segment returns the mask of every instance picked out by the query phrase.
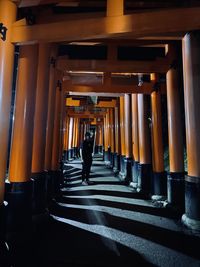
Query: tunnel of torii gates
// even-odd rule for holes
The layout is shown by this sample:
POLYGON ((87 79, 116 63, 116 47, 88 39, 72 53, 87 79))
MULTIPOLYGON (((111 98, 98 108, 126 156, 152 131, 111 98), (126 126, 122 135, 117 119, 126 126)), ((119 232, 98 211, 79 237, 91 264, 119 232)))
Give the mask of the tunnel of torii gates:
POLYGON ((131 185, 139 193, 143 193, 155 200, 166 200, 172 206, 182 211, 182 221, 187 227, 200 230, 200 88, 200 35, 198 31, 200 27, 200 8, 190 8, 146 13, 142 20, 140 13, 135 15, 123 15, 123 0, 107 1, 107 17, 93 19, 93 25, 88 24, 86 28, 80 28, 81 21, 62 21, 62 28, 59 22, 46 24, 27 25, 24 19, 16 20, 18 1, 0 0, 0 129, 0 188, 1 220, 6 220, 6 228, 8 232, 25 231, 33 218, 46 212, 48 200, 58 195, 62 181, 62 162, 78 156, 78 150, 86 130, 95 129, 94 141, 95 152, 102 154, 106 165, 112 168, 127 185, 131 185), (167 32, 172 34, 172 39, 150 42, 151 46, 162 46, 165 50, 165 57, 150 61, 117 61, 117 41, 109 42, 107 60, 69 60, 65 57, 57 57, 59 41, 68 41, 93 39, 99 40, 103 37, 132 35, 132 41, 145 46, 145 37, 163 35, 167 32), (162 121, 162 104, 161 99, 163 95, 167 96, 167 109, 169 156, 169 173, 164 168, 162 121), (12 130, 11 147, 9 152, 9 130, 15 46, 19 46, 15 103, 12 130), (90 72, 100 73, 102 84, 85 84, 79 80, 75 83, 70 78, 76 70, 86 74, 90 72), (184 136, 186 136, 187 162, 187 173, 184 168, 184 136), (181 111, 179 94, 182 87, 184 91, 184 111, 181 111), (127 84, 124 77, 133 72, 134 76, 132 83, 127 84), (116 73, 121 73, 120 82, 116 84, 114 80, 116 73), (98 101, 90 103, 86 101, 89 97, 98 101), (166 78, 163 83, 160 77, 164 74, 166 78), (176 40, 182 41, 182 46, 177 44, 176 40), (185 128, 181 126, 185 117, 185 128), (6 166, 9 153, 9 167, 6 166), (135 82, 135 77, 139 79, 139 84, 135 82), (133 27, 134 18, 137 28, 133 27), (5 198, 8 203, 5 209, 5 198), (180 80, 184 80, 181 87, 180 80))

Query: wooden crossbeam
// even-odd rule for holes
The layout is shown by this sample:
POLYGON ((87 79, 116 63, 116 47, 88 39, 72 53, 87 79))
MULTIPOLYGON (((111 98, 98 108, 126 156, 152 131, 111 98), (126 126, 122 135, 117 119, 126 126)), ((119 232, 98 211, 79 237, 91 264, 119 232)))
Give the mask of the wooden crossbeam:
MULTIPOLYGON (((69 82, 64 81, 62 85, 64 91, 67 92, 78 92, 83 93, 81 92, 86 92, 89 94, 90 92, 101 93, 137 93, 150 94, 153 90, 153 83, 143 83, 143 85, 142 86, 134 85, 109 85, 74 85, 69 82)), ((166 89, 166 87, 163 83, 161 86, 161 91, 164 93, 166 89)))
POLYGON ((155 60, 149 61, 141 61, 135 60, 137 61, 117 60, 69 60, 65 58, 67 57, 63 57, 58 59, 57 64, 57 68, 64 71, 75 71, 108 72, 114 72, 141 73, 150 73, 154 72, 161 73, 166 73, 169 68, 170 65, 167 58, 159 58, 155 60))
POLYGON ((124 36, 130 36, 136 38, 150 37, 156 35, 173 34, 176 38, 176 34, 185 33, 192 30, 200 29, 200 7, 194 7, 190 8, 175 8, 164 10, 162 10, 118 16, 99 18, 95 18, 79 20, 68 20, 59 22, 26 26, 17 26, 13 25, 12 32, 12 42, 15 43, 44 42, 51 42, 66 41, 94 39, 124 36))

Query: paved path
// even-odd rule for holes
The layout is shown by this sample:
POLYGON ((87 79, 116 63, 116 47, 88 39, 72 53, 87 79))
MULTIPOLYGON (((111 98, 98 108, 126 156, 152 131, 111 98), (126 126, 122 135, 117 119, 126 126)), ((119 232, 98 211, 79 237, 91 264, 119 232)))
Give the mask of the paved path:
POLYGON ((195 267, 200 266, 200 239, 198 235, 193 235, 180 224, 179 217, 166 208, 156 207, 154 203, 133 192, 132 188, 125 186, 118 178, 114 176, 111 170, 105 167, 102 160, 98 159, 93 164, 90 180, 93 184, 86 186, 81 185, 81 164, 78 160, 65 164, 65 184, 62 190, 62 196, 57 199, 50 209, 51 215, 51 221, 41 232, 39 250, 40 262, 41 266, 54 267, 77 267, 81 266, 102 267, 106 266, 111 267, 154 266, 170 267, 175 266, 188 267, 195 267))

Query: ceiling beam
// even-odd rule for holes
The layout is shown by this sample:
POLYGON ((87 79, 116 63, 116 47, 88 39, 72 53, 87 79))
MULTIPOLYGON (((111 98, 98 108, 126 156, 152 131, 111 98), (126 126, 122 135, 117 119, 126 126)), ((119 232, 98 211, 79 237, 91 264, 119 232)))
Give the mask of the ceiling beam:
MULTIPOLYGON (((152 93, 153 89, 153 83, 143 83, 143 85, 142 86, 132 85, 112 85, 114 84, 108 85, 74 85, 69 82, 64 81, 62 84, 62 87, 65 92, 78 92, 82 93, 84 92, 88 94, 92 92, 95 93, 139 93, 148 94, 152 93)), ((161 84, 161 92, 164 93, 165 93, 166 88, 165 84, 161 84)))
POLYGON ((11 42, 19 44, 33 42, 52 42, 65 41, 82 40, 114 37, 121 36, 131 36, 135 38, 149 37, 154 35, 175 34, 185 33, 192 30, 200 29, 200 7, 194 7, 192 8, 178 8, 131 14, 132 15, 126 15, 109 17, 78 20, 65 21, 46 24, 42 24, 27 26, 13 26, 12 31, 12 35, 11 42))
POLYGON ((136 73, 150 73, 154 72, 161 73, 166 73, 169 68, 170 65, 167 58, 159 58, 155 60, 149 61, 141 61, 135 60, 137 61, 117 60, 71 60, 64 58, 59 58, 56 65, 57 69, 64 71, 74 71, 103 72, 136 73))
POLYGON ((89 119, 96 118, 101 118, 105 117, 106 113, 107 112, 100 112, 97 114, 86 112, 80 113, 76 113, 73 111, 69 111, 71 110, 67 111, 67 116, 71 117, 82 118, 91 118, 89 119))

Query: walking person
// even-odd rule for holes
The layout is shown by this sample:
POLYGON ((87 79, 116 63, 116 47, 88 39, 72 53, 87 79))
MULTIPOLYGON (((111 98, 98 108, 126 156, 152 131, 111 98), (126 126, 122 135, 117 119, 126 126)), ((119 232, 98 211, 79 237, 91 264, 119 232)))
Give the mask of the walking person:
POLYGON ((92 163, 93 147, 93 141, 92 141, 90 132, 86 132, 85 134, 85 138, 81 145, 80 149, 80 153, 82 164, 82 184, 84 185, 88 185, 89 183, 89 176, 92 163))

